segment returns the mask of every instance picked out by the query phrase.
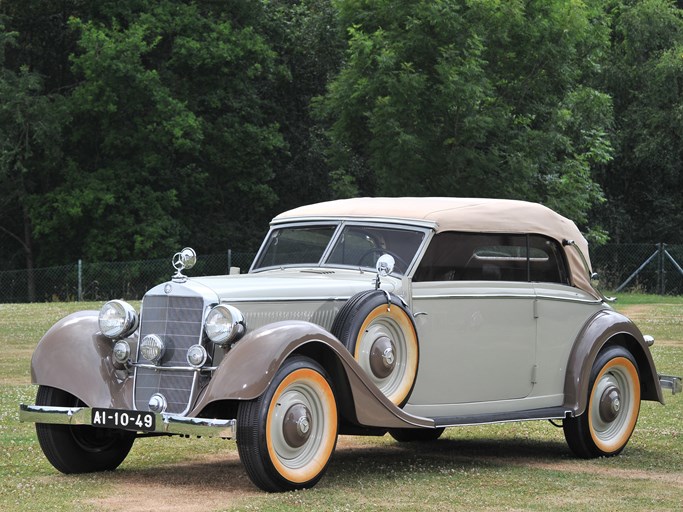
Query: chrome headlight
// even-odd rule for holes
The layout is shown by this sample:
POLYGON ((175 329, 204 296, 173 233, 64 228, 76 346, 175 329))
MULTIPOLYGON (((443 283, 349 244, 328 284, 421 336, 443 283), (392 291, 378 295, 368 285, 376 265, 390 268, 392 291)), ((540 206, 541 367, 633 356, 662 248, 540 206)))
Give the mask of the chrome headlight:
POLYGON ((246 331, 246 323, 242 314, 237 308, 228 305, 218 304, 208 313, 205 324, 205 332, 211 341, 221 346, 226 346, 240 339, 246 331))
POLYGON ((161 338, 154 334, 149 334, 144 337, 140 344, 140 353, 143 358, 155 364, 160 362, 165 352, 165 346, 161 338))
POLYGON ((135 309, 129 304, 120 300, 113 300, 106 303, 100 311, 98 321, 100 329, 103 335, 113 339, 121 337, 126 337, 133 333, 137 328, 139 319, 135 309))

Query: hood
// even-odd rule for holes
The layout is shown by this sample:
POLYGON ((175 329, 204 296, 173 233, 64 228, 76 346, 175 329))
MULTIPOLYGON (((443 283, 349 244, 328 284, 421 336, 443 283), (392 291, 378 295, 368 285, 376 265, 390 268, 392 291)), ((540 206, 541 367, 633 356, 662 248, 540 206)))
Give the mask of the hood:
MULTIPOLYGON (((360 291, 374 289, 376 274, 372 272, 354 270, 325 268, 290 268, 288 269, 263 271, 257 273, 191 278, 187 282, 208 288, 217 295, 221 301, 234 302, 248 301, 313 300, 346 299, 360 291)), ((384 277, 381 288, 389 292, 397 293, 401 286, 400 278, 384 277)))

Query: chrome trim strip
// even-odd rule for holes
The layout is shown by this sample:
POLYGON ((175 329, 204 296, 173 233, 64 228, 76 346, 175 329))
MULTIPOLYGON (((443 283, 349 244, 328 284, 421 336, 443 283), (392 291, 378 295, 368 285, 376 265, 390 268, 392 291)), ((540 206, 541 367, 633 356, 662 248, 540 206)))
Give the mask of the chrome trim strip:
POLYGON ((569 302, 587 304, 601 304, 602 300, 579 299, 541 295, 525 294, 435 294, 433 295, 414 295, 412 300, 419 299, 504 299, 528 299, 532 298, 565 302, 569 302))
POLYGON ((287 224, 316 223, 332 224, 340 222, 349 224, 372 225, 401 225, 409 228, 411 227, 431 229, 436 229, 439 224, 435 221, 431 221, 409 217, 403 218, 345 216, 302 216, 298 217, 291 217, 285 218, 275 221, 271 221, 270 226, 279 228, 287 224))
POLYGON ((196 372, 209 371, 214 371, 219 368, 216 366, 206 367, 202 367, 196 368, 188 366, 159 366, 151 364, 129 362, 130 367, 150 369, 154 370, 163 371, 192 371, 196 372))
MULTIPOLYGON (((156 428, 155 433, 216 437, 227 439, 236 439, 237 419, 221 419, 191 418, 163 413, 154 413, 156 418, 156 428)), ((20 404, 19 420, 23 422, 29 422, 51 424, 76 425, 91 425, 91 407, 61 407, 30 405, 20 404)))
POLYGON ((413 300, 420 299, 473 299, 477 298, 488 299, 532 299, 536 297, 532 292, 528 294, 445 294, 423 295, 413 295, 413 300))
POLYGON ((555 301, 564 302, 576 303, 589 304, 600 304, 604 301, 597 299, 582 299, 578 298, 562 297, 547 295, 537 295, 536 298, 539 299, 555 301))
MULTIPOLYGON (((243 298, 237 297, 221 300, 221 304, 229 304, 231 305, 241 303, 290 303, 295 302, 298 304, 308 302, 327 302, 346 301, 350 297, 328 297, 310 298, 288 297, 274 299, 264 296, 265 297, 249 298, 243 298)), ((371 279, 368 279, 368 289, 371 289, 372 284, 371 279)))

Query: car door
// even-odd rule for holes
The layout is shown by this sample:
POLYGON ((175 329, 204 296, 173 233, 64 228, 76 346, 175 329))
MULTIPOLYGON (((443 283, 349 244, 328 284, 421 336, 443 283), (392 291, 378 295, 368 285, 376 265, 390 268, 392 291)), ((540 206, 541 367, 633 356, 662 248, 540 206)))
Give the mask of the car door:
POLYGON ((420 361, 417 380, 409 402, 410 406, 424 406, 420 412, 425 415, 433 406, 435 414, 449 414, 448 405, 490 402, 524 398, 532 391, 536 360, 536 326, 534 304, 535 296, 534 289, 528 278, 527 240, 525 235, 509 235, 448 232, 437 234, 432 240, 414 276, 412 288, 412 302, 420 343, 420 361))

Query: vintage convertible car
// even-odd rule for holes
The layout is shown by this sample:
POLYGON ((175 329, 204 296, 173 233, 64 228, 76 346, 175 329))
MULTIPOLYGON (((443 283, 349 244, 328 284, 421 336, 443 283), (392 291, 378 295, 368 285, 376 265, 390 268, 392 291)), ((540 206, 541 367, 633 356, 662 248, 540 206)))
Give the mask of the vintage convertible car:
POLYGON ((75 313, 55 324, 41 340, 32 358, 32 381, 39 386, 35 405, 20 405, 21 420, 35 422, 40 446, 53 467, 67 474, 114 469, 125 459, 136 437, 156 435, 204 435, 235 439, 242 462, 255 485, 270 492, 312 487, 325 472, 339 434, 391 435, 398 441, 436 440, 446 427, 544 418, 562 423, 568 446, 579 457, 612 456, 622 451, 636 426, 641 400, 663 401, 662 387, 680 393, 681 378, 657 374, 649 347, 654 341, 606 303, 606 299, 592 285, 587 243, 573 222, 538 204, 506 200, 449 198, 357 198, 304 206, 277 216, 247 274, 189 278, 181 273, 195 264, 195 252, 188 248, 174 255, 175 276, 145 293, 139 315, 127 302, 112 300, 100 310, 75 313))

